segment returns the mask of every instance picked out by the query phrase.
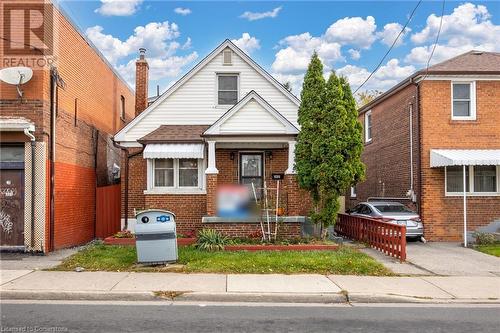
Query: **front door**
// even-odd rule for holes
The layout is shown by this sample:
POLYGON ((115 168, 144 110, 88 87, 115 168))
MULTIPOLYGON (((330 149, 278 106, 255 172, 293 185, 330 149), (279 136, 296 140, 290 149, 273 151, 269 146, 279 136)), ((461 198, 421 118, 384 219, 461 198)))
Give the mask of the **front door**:
POLYGON ((0 246, 24 246, 24 147, 20 146, 1 146, 0 177, 0 246))
POLYGON ((263 153, 240 153, 240 183, 249 186, 251 190, 252 182, 256 189, 258 199, 260 196, 261 190, 263 186, 263 166, 263 153))

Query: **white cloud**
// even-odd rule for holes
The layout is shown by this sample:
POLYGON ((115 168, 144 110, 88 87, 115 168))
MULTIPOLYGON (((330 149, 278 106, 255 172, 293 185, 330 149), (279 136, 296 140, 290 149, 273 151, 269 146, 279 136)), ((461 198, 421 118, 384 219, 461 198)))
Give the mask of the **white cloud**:
MULTIPOLYGON (((389 23, 384 26, 382 31, 377 32, 377 36, 383 44, 388 45, 386 46, 391 46, 396 38, 403 28, 402 24, 396 23, 389 23)), ((404 38, 411 30, 410 28, 406 27, 404 31, 399 38, 395 44, 395 47, 399 46, 403 44, 404 38)))
POLYGON ((260 41, 254 37, 250 36, 250 34, 246 32, 242 34, 241 38, 237 39, 233 39, 232 42, 238 46, 241 49, 248 54, 257 49, 260 49, 260 41))
POLYGON ((361 56, 360 51, 358 50, 353 49, 349 49, 348 52, 351 58, 351 59, 355 60, 359 60, 361 56))
MULTIPOLYGON (((391 87, 410 75, 415 71, 415 67, 411 65, 405 66, 401 66, 397 59, 391 59, 385 65, 380 67, 379 69, 361 90, 371 90, 369 89, 385 90, 391 87)), ((366 68, 352 65, 347 65, 337 70, 337 74, 346 76, 353 90, 353 91, 364 82, 370 73, 366 68)))
POLYGON ((138 10, 140 5, 144 0, 101 0, 101 5, 95 12, 105 16, 129 16, 134 14, 138 10))
POLYGON ((187 8, 178 7, 174 9, 174 12, 180 15, 184 16, 188 15, 192 13, 191 9, 187 8))
POLYGON ((334 62, 338 60, 343 60, 341 53, 341 45, 337 43, 331 43, 326 41, 320 37, 314 37, 309 34, 311 33, 304 33, 302 34, 289 36, 280 41, 280 45, 284 47, 277 52, 275 56, 275 60, 272 65, 273 72, 284 74, 296 74, 306 70, 314 51, 316 51, 327 68, 334 62))
MULTIPOLYGON (((443 22, 438 44, 432 59, 431 64, 437 63, 457 55, 473 49, 488 51, 500 51, 500 25, 496 25, 490 20, 491 16, 486 6, 467 3, 456 7, 450 15, 443 15, 443 22)), ((423 65, 428 61, 439 27, 441 17, 435 14, 431 14, 427 19, 425 27, 420 31, 415 33, 411 36, 411 40, 416 44, 428 44, 413 48, 406 57, 405 61, 423 65)))
POLYGON ((337 42, 343 45, 347 45, 347 44, 364 48, 369 48, 376 39, 375 34, 376 26, 374 17, 368 15, 365 19, 358 17, 346 17, 335 22, 328 28, 325 34, 326 39, 331 42, 337 42))
POLYGON ((277 17, 282 8, 281 6, 277 7, 270 11, 264 12, 254 12, 246 11, 239 17, 242 18, 246 19, 249 21, 253 21, 262 19, 267 18, 273 18, 277 17))
POLYGON ((302 88, 303 78, 303 74, 288 74, 276 73, 272 73, 273 77, 281 83, 284 84, 288 82, 291 86, 292 87, 292 91, 295 95, 299 94, 302 88))
POLYGON ((190 48, 192 40, 188 37, 185 43, 182 46, 177 40, 180 35, 178 24, 166 22, 153 22, 135 28, 133 34, 123 41, 109 34, 104 34, 102 26, 95 26, 87 29, 86 34, 89 38, 111 63, 116 66, 119 71, 132 86, 135 80, 135 60, 138 49, 142 47, 146 48, 146 55, 150 69, 150 78, 154 80, 165 77, 175 77, 181 72, 182 68, 197 58, 198 54, 195 51, 185 55, 177 55, 178 51, 190 48), (120 60, 133 56, 126 64, 119 64, 120 60))

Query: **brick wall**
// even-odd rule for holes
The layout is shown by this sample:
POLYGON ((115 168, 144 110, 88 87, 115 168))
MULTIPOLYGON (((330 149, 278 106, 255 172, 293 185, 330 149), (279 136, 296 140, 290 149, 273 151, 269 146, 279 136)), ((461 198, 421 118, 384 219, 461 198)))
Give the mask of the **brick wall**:
MULTIPOLYGON (((424 222, 425 234, 430 240, 462 241, 463 227, 463 208, 462 197, 445 197, 444 168, 430 168, 430 150, 439 148, 474 149, 500 149, 500 81, 476 81, 477 120, 473 121, 451 121, 451 85, 450 81, 423 81, 421 85, 422 133, 422 215, 424 222)), ((468 197, 468 230, 472 231, 495 220, 500 219, 500 196, 482 197, 468 197)))
POLYGON ((136 89, 135 112, 135 116, 139 115, 143 111, 146 109, 148 101, 148 82, 149 67, 147 61, 144 59, 139 59, 136 63, 136 89))
MULTIPOLYGON (((349 192, 346 196, 346 207, 352 207, 360 201, 366 201, 368 197, 406 197, 406 193, 410 188, 410 129, 409 112, 410 104, 413 104, 413 140, 414 190, 418 195, 418 117, 418 113, 415 106, 416 90, 415 86, 411 85, 378 104, 371 109, 372 129, 372 141, 365 144, 361 158, 366 167, 366 180, 356 185, 357 198, 351 198, 349 192)), ((364 127, 364 114, 360 114, 358 119, 364 127)))
MULTIPOLYGON (((260 223, 208 223, 203 225, 204 228, 216 230, 230 237, 236 237, 240 238, 251 237, 255 237, 255 235, 261 233, 261 228, 260 223)), ((278 226, 278 238, 284 239, 297 238, 301 236, 301 223, 284 223, 278 226)), ((274 228, 274 224, 270 225, 274 228)))
MULTIPOLYGON (((55 247, 60 248, 79 244, 93 239, 94 209, 94 195, 96 183, 96 173, 101 185, 105 185, 109 180, 107 160, 109 156, 120 154, 108 139, 126 123, 120 119, 120 97, 125 96, 126 121, 134 117, 134 93, 111 69, 107 64, 58 10, 54 9, 54 29, 49 32, 54 38, 54 58, 57 69, 65 84, 65 89, 59 88, 57 100, 58 110, 56 123, 55 214, 55 247), (98 142, 97 158, 95 152, 96 142, 98 142), (94 170, 96 157, 98 169, 94 170)), ((0 83, 0 116, 25 117, 34 122, 36 129, 35 134, 36 140, 48 142, 50 131, 50 77, 48 68, 36 67, 34 71, 33 79, 23 85, 24 96, 22 100, 18 98, 15 87, 0 83)), ((15 61, 1 53, 3 68, 6 60, 15 61)), ((6 135, 2 133, 1 140, 6 139, 6 135)), ((26 140, 18 136, 15 140, 26 140)), ((49 215, 45 222, 49 225, 49 215)))
MULTIPOLYGON (((191 194, 187 195, 175 194, 143 194, 147 187, 147 163, 141 153, 129 159, 129 218, 133 218, 134 209, 139 210, 153 208, 165 209, 174 212, 177 217, 177 225, 179 232, 187 232, 194 229, 198 230, 204 227, 215 228, 233 236, 243 237, 260 227, 258 223, 243 224, 239 223, 223 223, 202 225, 201 221, 203 216, 216 214, 216 186, 238 183, 238 150, 216 149, 216 166, 220 173, 216 175, 207 175, 207 194, 191 194), (234 159, 229 158, 234 151, 234 159)), ((281 196, 282 205, 293 207, 290 215, 307 215, 309 211, 309 198, 306 192, 299 191, 293 175, 287 175, 281 186, 281 196), (291 195, 289 188, 293 188, 291 195)), ((287 149, 272 149, 272 157, 267 156, 265 161, 266 179, 269 187, 276 187, 276 182, 270 178, 273 173, 284 173, 288 162, 287 149)), ((298 237, 300 233, 300 224, 287 223, 283 227, 283 234, 288 237, 298 237)), ((124 194, 125 175, 122 171, 122 205, 124 205, 124 194)), ((138 153, 141 149, 130 149, 131 154, 138 153)))

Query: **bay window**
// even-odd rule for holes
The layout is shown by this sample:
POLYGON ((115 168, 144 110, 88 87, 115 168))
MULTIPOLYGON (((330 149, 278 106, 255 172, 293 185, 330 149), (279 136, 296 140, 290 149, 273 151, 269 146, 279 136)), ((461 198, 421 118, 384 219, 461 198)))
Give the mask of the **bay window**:
MULTIPOLYGON (((500 195, 499 187, 500 175, 500 166, 488 166, 466 166, 466 192, 472 195, 500 195)), ((445 184, 446 196, 463 195, 463 166, 449 166, 445 168, 445 184)))

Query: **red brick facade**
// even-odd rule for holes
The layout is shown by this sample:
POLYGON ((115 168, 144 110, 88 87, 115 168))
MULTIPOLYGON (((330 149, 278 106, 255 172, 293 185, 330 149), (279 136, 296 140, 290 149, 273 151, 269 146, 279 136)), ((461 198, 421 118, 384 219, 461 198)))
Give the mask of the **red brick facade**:
MULTIPOLYGON (((433 240, 457 241, 462 239, 463 227, 463 197, 445 197, 444 168, 430 168, 430 150, 435 148, 460 149, 500 149, 500 114, 499 110, 500 92, 500 81, 477 80, 476 85, 476 121, 461 121, 451 120, 451 81, 425 81, 420 85, 421 89, 420 99, 421 107, 422 137, 421 141, 422 167, 422 215, 426 235, 433 240)), ((473 231, 496 220, 500 220, 500 196, 469 196, 467 200, 468 220, 468 231, 473 231)))
MULTIPOLYGON (((141 153, 130 158, 129 171, 129 218, 133 218, 134 211, 152 208, 164 209, 174 212, 177 217, 177 229, 182 233, 203 228, 214 228, 228 235, 236 237, 245 237, 259 229, 261 224, 255 223, 202 223, 202 216, 216 216, 216 197, 217 187, 222 185, 239 183, 239 150, 221 149, 216 149, 216 166, 220 173, 206 175, 206 194, 143 194, 147 187, 147 164, 141 153)), ((304 191, 299 190, 294 175, 286 175, 280 186, 280 198, 281 205, 285 210, 285 215, 292 216, 308 216, 310 207, 308 194, 304 191)), ((267 186, 276 188, 276 181, 271 179, 273 173, 284 173, 288 165, 288 148, 267 150, 265 157, 265 173, 267 186)), ((285 237, 299 237, 301 232, 300 223, 286 223, 280 226, 281 234, 285 237)), ((124 206, 124 192, 121 199, 124 206)), ((141 150, 131 150, 131 154, 141 150)), ((123 185, 126 179, 121 179, 123 185)))
MULTIPOLYGON (((383 99, 370 108, 372 116, 372 141, 366 144, 362 158, 367 167, 366 180, 356 186, 357 197, 345 201, 351 207, 360 201, 365 201, 369 197, 405 197, 410 187, 410 143, 409 109, 413 108, 413 152, 414 188, 417 198, 415 205, 423 220, 425 237, 430 240, 443 241, 459 241, 463 239, 463 197, 445 196, 445 168, 430 168, 430 149, 500 149, 500 113, 498 109, 500 98, 500 81, 476 80, 477 119, 472 121, 457 121, 451 119, 451 80, 426 80, 419 83, 418 95, 416 85, 411 84, 392 95, 383 99)), ((469 196, 467 200, 468 204, 468 230, 473 231, 494 221, 500 219, 500 196, 469 196)), ((358 118, 364 127, 365 108, 358 118)), ((411 201, 401 201, 407 203, 411 201)))
MULTIPOLYGON (((134 93, 112 70, 99 54, 94 50, 59 10, 54 7, 54 32, 54 64, 65 84, 64 88, 58 88, 57 101, 55 160, 54 215, 54 249, 82 244, 94 239, 95 203, 95 185, 106 185, 110 181, 108 161, 114 154, 122 154, 111 144, 110 137, 134 116, 134 93), (126 119, 120 119, 120 105, 121 95, 125 100, 125 109, 126 119)), ((44 142, 49 150, 50 120, 50 74, 47 66, 34 68, 33 79, 23 85, 24 95, 22 101, 18 97, 15 87, 0 82, 0 116, 26 117, 35 124, 35 140, 44 142)), ((47 184, 46 195, 46 226, 44 250, 50 250, 50 214, 49 200, 50 188, 47 184)), ((5 133, 1 135, 2 142, 16 142, 27 141, 27 138, 13 132, 5 133)), ((11 59, 0 49, 2 60, 11 59)))

